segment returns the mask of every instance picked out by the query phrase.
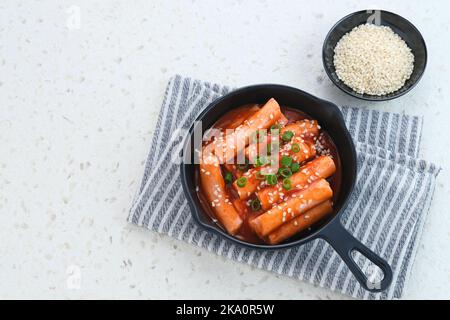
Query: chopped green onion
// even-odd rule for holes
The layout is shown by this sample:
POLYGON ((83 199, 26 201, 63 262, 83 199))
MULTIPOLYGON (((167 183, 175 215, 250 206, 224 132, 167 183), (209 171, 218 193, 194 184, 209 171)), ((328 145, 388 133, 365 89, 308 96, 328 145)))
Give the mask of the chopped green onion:
POLYGON ((241 178, 237 179, 237 183, 236 181, 238 187, 242 187, 241 188, 245 186, 247 182, 247 178, 245 177, 239 177, 241 178))
POLYGON ((285 178, 287 178, 291 176, 292 176, 292 172, 290 168, 280 168, 279 173, 279 174, 285 178))
POLYGON ((262 156, 259 156, 255 158, 254 165, 255 167, 259 167, 264 165, 268 163, 268 161, 266 157, 262 156))
POLYGON ((291 183, 290 179, 286 178, 284 180, 283 178, 282 185, 285 190, 290 190, 291 188, 291 183))
POLYGON ((224 180, 226 184, 228 184, 232 183, 233 179, 233 176, 231 172, 226 172, 224 176, 224 180))
POLYGON ((259 200, 256 198, 251 201, 250 205, 253 211, 257 211, 261 208, 261 204, 259 200))
POLYGON ((293 143, 291 149, 294 153, 298 153, 300 150, 300 145, 297 143, 293 143))
POLYGON ((283 137, 281 137, 283 141, 288 142, 293 138, 294 134, 292 131, 285 131, 282 136, 283 137))
POLYGON ((270 129, 271 130, 278 130, 282 127, 278 124, 275 124, 271 126, 270 129))
POLYGON ((292 163, 292 157, 288 156, 282 156, 281 163, 282 166, 286 167, 290 167, 292 163))
POLYGON ((273 185, 272 186, 277 184, 277 178, 276 174, 269 174, 267 175, 266 176, 266 180, 269 185, 273 185))
POLYGON ((300 169, 300 164, 298 163, 292 163, 291 167, 291 171, 294 173, 298 172, 300 169))

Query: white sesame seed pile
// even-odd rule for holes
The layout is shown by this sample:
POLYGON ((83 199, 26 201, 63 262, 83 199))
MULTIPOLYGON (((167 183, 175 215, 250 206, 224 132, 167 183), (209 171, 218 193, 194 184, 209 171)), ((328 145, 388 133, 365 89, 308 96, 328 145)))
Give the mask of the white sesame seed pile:
POLYGON ((414 62, 414 56, 405 42, 389 27, 370 24, 364 24, 354 28, 353 30, 342 37, 337 44, 334 50, 334 64, 338 78, 358 93, 363 94, 375 95, 379 96, 388 94, 400 89, 412 74, 414 62))

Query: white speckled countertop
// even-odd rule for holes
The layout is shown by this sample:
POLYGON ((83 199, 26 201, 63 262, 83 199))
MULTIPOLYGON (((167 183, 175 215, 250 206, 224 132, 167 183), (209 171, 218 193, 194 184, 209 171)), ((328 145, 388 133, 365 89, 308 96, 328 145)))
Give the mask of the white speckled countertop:
POLYGON ((288 278, 232 262, 181 242, 126 224, 127 213, 142 172, 165 87, 170 76, 176 73, 235 86, 267 82, 289 84, 340 104, 362 105, 383 110, 425 115, 422 156, 443 166, 405 298, 450 298, 450 196, 450 91, 448 1, 338 1, 269 1, 223 1, 220 5, 212 1, 55 1, 25 2, 6 0, 0 3, 0 298, 262 298, 313 299, 347 298, 339 294, 288 278), (396 12, 411 20, 421 31, 428 45, 429 59, 427 70, 419 85, 407 95, 391 102, 371 103, 359 101, 347 96, 332 85, 323 71, 321 57, 322 42, 330 27, 343 16, 351 12, 372 7, 375 2, 379 8, 396 12))

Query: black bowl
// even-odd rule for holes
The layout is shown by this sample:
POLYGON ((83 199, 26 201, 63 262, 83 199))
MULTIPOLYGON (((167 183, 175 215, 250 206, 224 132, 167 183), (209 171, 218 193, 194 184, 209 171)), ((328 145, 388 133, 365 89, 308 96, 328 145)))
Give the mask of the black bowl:
POLYGON ((404 18, 396 14, 382 10, 365 10, 353 13, 343 18, 334 25, 329 32, 324 41, 322 52, 323 65, 327 74, 331 80, 338 88, 352 96, 365 100, 374 101, 384 101, 393 99, 402 96, 413 88, 420 80, 425 70, 427 62, 427 50, 424 39, 416 27, 410 22, 404 18), (355 27, 366 23, 374 17, 379 17, 379 21, 375 20, 374 22, 384 26, 388 26, 404 40, 411 49, 415 59, 413 72, 402 88, 390 94, 379 96, 364 94, 359 94, 342 82, 337 76, 333 61, 334 57, 334 50, 338 41, 355 27))
POLYGON ((239 245, 254 249, 280 249, 302 245, 314 239, 321 238, 330 243, 346 263, 363 287, 370 291, 376 292, 384 290, 389 286, 392 278, 392 272, 390 266, 381 258, 376 255, 345 230, 340 221, 340 215, 344 210, 355 183, 357 174, 357 162, 355 148, 339 108, 331 102, 320 99, 298 89, 281 85, 263 84, 243 88, 233 91, 213 102, 199 115, 192 126, 185 140, 181 157, 182 161, 180 168, 182 185, 195 221, 202 227, 223 237, 239 245), (309 232, 301 237, 293 238, 277 245, 262 245, 245 242, 230 235, 214 222, 204 210, 197 195, 195 174, 197 165, 191 157, 196 154, 195 150, 202 147, 197 146, 194 131, 198 132, 200 122, 202 134, 216 122, 219 118, 232 109, 250 103, 264 103, 272 97, 276 99, 280 105, 300 110, 318 121, 321 126, 332 138, 337 148, 341 162, 342 177, 340 191, 334 204, 335 214, 321 223, 314 226, 309 232), (383 271, 384 277, 379 286, 370 284, 350 254, 355 250, 363 254, 383 271))

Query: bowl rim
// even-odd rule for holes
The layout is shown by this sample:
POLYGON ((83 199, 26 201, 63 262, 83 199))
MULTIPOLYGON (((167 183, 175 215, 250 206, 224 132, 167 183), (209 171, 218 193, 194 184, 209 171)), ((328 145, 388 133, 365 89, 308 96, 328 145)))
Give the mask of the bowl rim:
POLYGON ((268 250, 286 249, 291 247, 300 246, 308 242, 321 237, 322 232, 333 224, 340 223, 340 217, 342 213, 347 207, 356 183, 357 169, 357 162, 356 149, 352 138, 346 126, 340 110, 334 103, 317 97, 311 94, 297 88, 285 85, 267 83, 265 84, 258 84, 246 86, 233 90, 213 101, 197 116, 190 128, 182 144, 180 170, 183 190, 188 199, 188 204, 194 221, 202 227, 212 232, 244 247, 253 249, 268 250), (184 162, 184 151, 191 139, 196 122, 202 119, 218 104, 234 95, 250 90, 273 88, 285 90, 300 94, 336 110, 340 116, 337 121, 341 122, 342 127, 344 128, 343 132, 350 144, 351 155, 355 164, 352 169, 352 176, 349 189, 340 209, 336 213, 330 220, 312 233, 305 237, 290 242, 273 245, 263 244, 256 244, 244 241, 229 234, 220 226, 216 224, 208 224, 202 221, 200 216, 202 208, 199 208, 195 203, 188 184, 186 174, 186 165, 184 162))
POLYGON ((367 101, 372 101, 377 102, 393 100, 406 94, 414 88, 420 81, 426 69, 428 58, 428 52, 426 44, 424 39, 421 33, 416 26, 407 19, 403 17, 396 13, 389 11, 385 10, 371 9, 362 10, 356 11, 345 16, 339 20, 331 27, 326 36, 323 43, 322 48, 322 60, 323 66, 327 75, 334 85, 344 92, 356 98, 367 101), (351 17, 358 14, 367 13, 368 10, 377 10, 383 13, 390 14, 399 18, 403 20, 409 24, 415 32, 419 35, 422 44, 424 48, 424 65, 417 79, 413 82, 409 88, 401 92, 395 93, 401 89, 399 89, 395 92, 391 93, 394 95, 388 97, 386 96, 375 96, 363 94, 363 95, 358 94, 340 80, 338 81, 332 77, 332 72, 327 66, 325 60, 325 48, 329 40, 331 34, 342 22, 351 17), (347 90, 344 86, 345 86, 351 89, 347 90))

